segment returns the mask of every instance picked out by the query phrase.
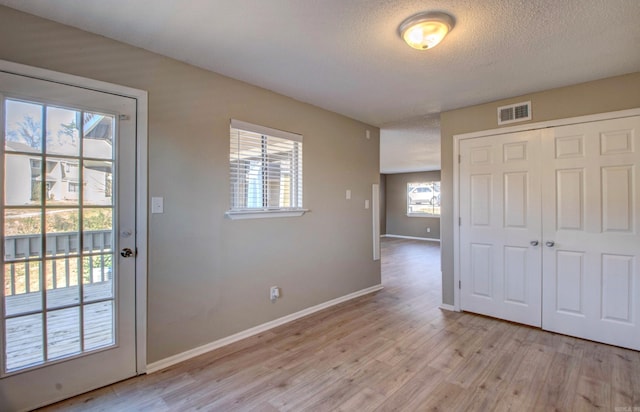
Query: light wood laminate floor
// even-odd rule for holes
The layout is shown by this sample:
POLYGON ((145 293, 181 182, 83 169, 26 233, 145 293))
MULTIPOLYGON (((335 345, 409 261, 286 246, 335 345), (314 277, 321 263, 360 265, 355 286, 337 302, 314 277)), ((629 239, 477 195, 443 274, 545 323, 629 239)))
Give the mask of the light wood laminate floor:
POLYGON ((439 309, 441 294, 439 243, 392 239, 383 239, 382 265, 384 290, 337 306, 147 376, 137 377, 54 405, 45 410, 76 411, 357 411, 508 411, 582 411, 599 410, 619 412, 640 410, 640 353, 561 335, 468 313, 455 313, 439 309))

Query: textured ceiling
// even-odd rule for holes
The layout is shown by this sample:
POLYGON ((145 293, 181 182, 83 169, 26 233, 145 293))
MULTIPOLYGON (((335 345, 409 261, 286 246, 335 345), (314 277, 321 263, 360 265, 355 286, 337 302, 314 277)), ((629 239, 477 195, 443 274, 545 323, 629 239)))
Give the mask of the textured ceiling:
POLYGON ((382 173, 397 173, 432 170, 440 170, 440 122, 439 115, 429 115, 387 124, 381 129, 380 142, 380 168, 382 173))
POLYGON ((379 126, 394 125, 388 136, 400 135, 398 123, 402 121, 414 122, 416 117, 503 98, 640 70, 640 0, 241 0, 54 0, 0 0, 1 4, 103 35, 168 56, 379 126), (456 27, 437 48, 421 52, 408 48, 397 35, 397 27, 407 17, 419 11, 446 11, 456 17, 456 27))

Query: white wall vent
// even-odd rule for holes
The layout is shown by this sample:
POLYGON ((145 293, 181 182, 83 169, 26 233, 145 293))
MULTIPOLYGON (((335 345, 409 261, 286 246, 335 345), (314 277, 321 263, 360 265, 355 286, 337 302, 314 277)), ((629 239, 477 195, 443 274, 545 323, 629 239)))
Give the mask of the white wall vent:
POLYGON ((529 120, 531 120, 531 102, 529 101, 527 102, 517 103, 515 104, 498 107, 497 111, 498 119, 498 125, 500 125, 529 120))

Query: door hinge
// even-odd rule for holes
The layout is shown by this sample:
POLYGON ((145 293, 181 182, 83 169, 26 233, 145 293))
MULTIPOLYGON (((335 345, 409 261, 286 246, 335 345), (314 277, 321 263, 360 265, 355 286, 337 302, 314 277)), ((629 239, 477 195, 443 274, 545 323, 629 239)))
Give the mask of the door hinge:
POLYGON ((459 280, 459 286, 458 284, 460 290, 461 288, 461 280, 459 280))
POLYGON ((458 163, 461 163, 461 155, 458 155, 458 163))
POLYGON ((461 217, 459 217, 459 226, 461 226, 461 217))

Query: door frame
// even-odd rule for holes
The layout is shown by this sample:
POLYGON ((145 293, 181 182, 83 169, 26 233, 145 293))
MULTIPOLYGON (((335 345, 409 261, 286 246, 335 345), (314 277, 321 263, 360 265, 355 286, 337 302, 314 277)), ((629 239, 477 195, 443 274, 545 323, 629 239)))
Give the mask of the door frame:
POLYGON ((454 302, 453 309, 459 313, 461 310, 461 297, 460 282, 461 278, 460 269, 461 264, 460 259, 460 183, 460 143, 462 140, 527 131, 537 130, 547 128, 621 118, 636 116, 640 115, 640 108, 629 109, 617 111, 594 114, 548 121, 529 123, 521 125, 485 130, 474 132, 453 135, 453 191, 453 233, 454 241, 453 245, 454 261, 454 302))
POLYGON ((135 264, 135 321, 136 351, 136 371, 138 375, 146 373, 147 344, 146 340, 147 322, 147 281, 148 259, 148 217, 147 213, 148 183, 148 97, 147 91, 137 89, 87 78, 16 63, 0 59, 0 72, 4 72, 58 83, 131 98, 136 100, 136 186, 135 202, 137 258, 135 264))

